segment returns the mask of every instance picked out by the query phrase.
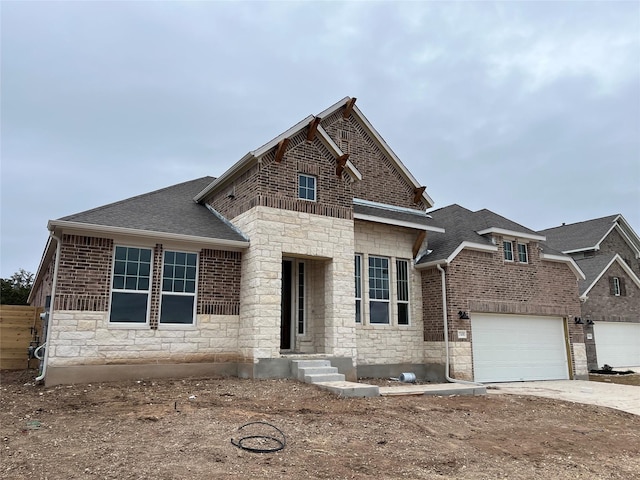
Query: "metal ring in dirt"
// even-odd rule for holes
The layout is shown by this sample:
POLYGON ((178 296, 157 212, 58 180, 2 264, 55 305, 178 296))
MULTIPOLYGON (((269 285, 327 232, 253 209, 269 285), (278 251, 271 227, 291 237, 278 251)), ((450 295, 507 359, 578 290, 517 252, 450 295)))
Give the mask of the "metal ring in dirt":
POLYGON ((266 425, 277 431, 282 437, 281 439, 268 435, 250 435, 239 438, 236 442, 232 437, 231 443, 235 446, 244 450, 256 453, 273 453, 282 450, 286 444, 286 439, 284 434, 280 429, 273 425, 266 422, 258 421, 245 424, 238 428, 238 432, 248 426, 258 424, 266 425), (243 445, 243 442, 253 439, 263 439, 270 440, 276 443, 277 446, 270 448, 257 448, 243 445))

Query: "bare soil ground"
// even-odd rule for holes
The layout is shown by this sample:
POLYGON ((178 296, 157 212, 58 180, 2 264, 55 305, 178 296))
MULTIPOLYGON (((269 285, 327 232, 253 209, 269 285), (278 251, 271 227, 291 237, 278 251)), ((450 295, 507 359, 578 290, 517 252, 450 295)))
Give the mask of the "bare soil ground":
MULTIPOLYGON (((640 479, 640 416, 603 408, 525 396, 505 395, 435 397, 419 396, 342 399, 309 385, 287 380, 260 381, 231 378, 197 378, 47 387, 33 385, 34 372, 2 372, 0 391, 0 477, 8 479, 215 479, 219 478, 416 479, 464 478, 469 479, 640 479), (251 421, 266 421, 282 430, 286 437, 286 446, 277 453, 252 453, 235 447, 230 440, 239 438, 238 428, 251 421)), ((249 430, 266 426, 247 426, 245 433, 268 433, 249 430)))

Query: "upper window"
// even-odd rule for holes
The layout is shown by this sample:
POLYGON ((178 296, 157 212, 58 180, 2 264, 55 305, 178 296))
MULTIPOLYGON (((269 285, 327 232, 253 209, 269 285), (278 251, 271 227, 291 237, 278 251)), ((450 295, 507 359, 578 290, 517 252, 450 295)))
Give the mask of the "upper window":
POLYGON ((527 244, 522 243, 518 243, 517 245, 518 255, 518 261, 521 263, 528 263, 528 259, 527 244))
POLYGON ((362 323, 362 255, 356 253, 355 258, 355 323, 362 323))
POLYGON ((503 241, 503 245, 504 259, 507 261, 512 261, 514 260, 513 251, 513 243, 510 241, 503 241))
POLYGON ((110 322, 129 323, 146 323, 148 316, 149 295, 151 282, 151 262, 152 254, 151 249, 130 247, 116 246, 115 250, 110 309, 110 322))
POLYGON ((613 295, 618 296, 622 295, 621 294, 620 279, 617 277, 613 277, 612 280, 612 291, 613 295))
POLYGON ((160 320, 160 324, 190 324, 194 322, 195 311, 197 254, 171 251, 164 251, 160 320))
POLYGON ((401 260, 396 260, 397 282, 397 303, 398 325, 409 325, 409 279, 408 281, 409 263, 407 260, 401 260))
POLYGON ((389 324, 389 259, 384 257, 379 257, 369 256, 369 293, 370 323, 375 324, 389 324))
POLYGON ((299 198, 305 200, 316 201, 316 177, 302 174, 299 174, 299 198))

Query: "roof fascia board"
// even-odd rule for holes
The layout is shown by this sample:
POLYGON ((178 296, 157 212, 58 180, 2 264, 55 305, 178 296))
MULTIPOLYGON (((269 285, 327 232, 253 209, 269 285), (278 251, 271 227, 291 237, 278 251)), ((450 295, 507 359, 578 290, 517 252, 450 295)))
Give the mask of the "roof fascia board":
POLYGON ((194 197, 194 202, 199 203, 203 200, 215 189, 230 179, 249 166, 252 162, 256 160, 252 152, 249 152, 219 177, 214 180, 194 197))
MULTIPOLYGON (((355 104, 351 113, 356 115, 359 121, 367 130, 369 134, 383 151, 387 154, 394 160, 407 180, 416 188, 418 188, 422 186, 405 166, 368 120, 355 104)), ((423 199, 427 201, 428 208, 433 207, 434 203, 433 199, 427 194, 425 189, 422 195, 423 199)))
POLYGON ((541 253, 541 259, 546 261, 562 263, 567 263, 571 269, 578 279, 586 280, 586 277, 575 261, 571 257, 567 256, 563 256, 550 254, 541 253))
POLYGON ((582 295, 581 298, 586 298, 590 291, 603 276, 610 267, 616 261, 620 264, 623 269, 631 278, 636 285, 640 288, 640 279, 630 268, 626 263, 620 256, 619 254, 616 254, 606 266, 602 270, 594 280, 588 287, 582 295))
MULTIPOLYGON (((324 128, 320 124, 317 129, 321 141, 330 152, 334 154, 336 158, 341 156, 344 154, 341 150, 330 137, 324 128)), ((346 169, 353 181, 361 181, 363 177, 361 173, 357 169, 352 162, 348 160, 345 165, 346 169)))
POLYGON ((332 114, 339 109, 344 106, 345 106, 348 101, 351 100, 351 97, 347 96, 337 102, 318 114, 317 116, 321 118, 321 119, 326 117, 332 114))
POLYGON ((513 231, 511 230, 494 227, 490 227, 476 232, 480 235, 490 234, 494 234, 514 237, 520 239, 524 239, 538 241, 545 241, 546 237, 545 236, 513 231))
POLYGON ((364 214, 354 213, 354 219, 359 220, 391 225, 410 228, 425 231, 429 231, 439 233, 445 233, 445 230, 439 227, 430 226, 424 225, 417 223, 400 220, 391 219, 387 218, 364 214))
POLYGON ((640 240, 637 236, 633 230, 626 222, 622 216, 617 217, 625 223, 616 223, 616 226, 619 232, 630 246, 635 253, 636 259, 640 258, 640 248, 637 246, 640 245, 640 240), (638 243, 634 242, 632 236, 636 238, 637 242, 638 243))
POLYGON ((473 250, 474 251, 487 252, 492 253, 497 252, 498 248, 497 246, 493 245, 478 244, 478 243, 467 241, 463 241, 447 258, 443 259, 436 260, 429 262, 423 263, 416 265, 416 268, 419 269, 427 268, 438 265, 447 265, 451 263, 463 249, 473 250))
POLYGON ((52 220, 48 222, 48 230, 53 231, 59 229, 64 231, 90 232, 94 233, 160 239, 169 241, 193 243, 209 246, 236 249, 245 249, 249 247, 249 241, 245 241, 229 240, 170 233, 136 229, 124 227, 117 227, 56 220, 52 220))
POLYGON ((402 207, 383 203, 371 201, 366 200, 357 198, 353 198, 353 204, 357 205, 374 207, 388 210, 393 211, 404 212, 412 214, 416 214, 418 213, 427 217, 428 218, 433 218, 425 212, 427 211, 413 209, 406 207, 402 207))

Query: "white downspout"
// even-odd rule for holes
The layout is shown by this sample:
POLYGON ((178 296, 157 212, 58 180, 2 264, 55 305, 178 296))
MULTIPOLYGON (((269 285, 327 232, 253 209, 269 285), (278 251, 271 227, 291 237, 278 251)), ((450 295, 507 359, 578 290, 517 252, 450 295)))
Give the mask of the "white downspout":
POLYGON ((482 385, 474 382, 452 378, 449 376, 450 364, 448 330, 448 314, 447 309, 446 286, 445 270, 438 263, 436 266, 441 273, 442 297, 443 318, 444 328, 445 359, 445 378, 448 382, 475 385, 482 385))
POLYGON ((49 344, 52 327, 52 321, 54 313, 55 297, 57 282, 61 248, 61 239, 55 235, 52 230, 49 235, 57 242, 56 251, 56 257, 53 278, 49 314, 46 336, 44 344, 45 351, 43 360, 42 374, 34 379, 37 382, 44 380, 46 373, 47 366, 50 348, 49 349, 49 344))

